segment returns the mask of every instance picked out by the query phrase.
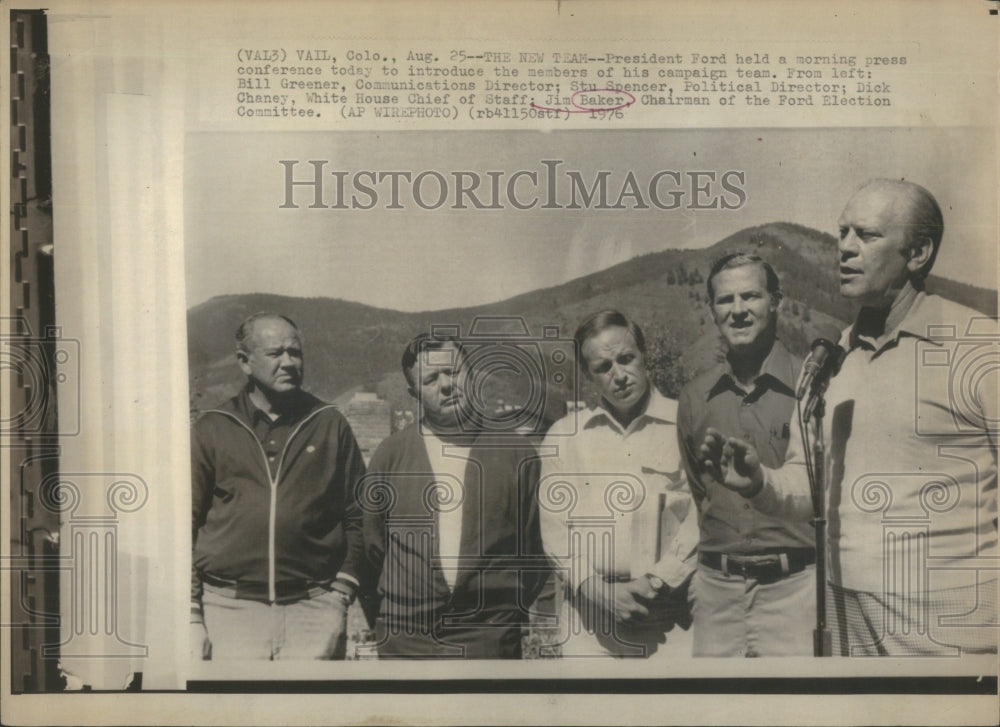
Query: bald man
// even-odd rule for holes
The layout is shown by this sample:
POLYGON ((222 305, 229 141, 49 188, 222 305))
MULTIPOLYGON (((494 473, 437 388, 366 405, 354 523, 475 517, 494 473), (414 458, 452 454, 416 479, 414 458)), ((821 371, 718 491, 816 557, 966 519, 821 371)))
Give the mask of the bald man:
MULTIPOLYGON (((876 179, 862 186, 849 200, 840 218, 839 277, 841 294, 859 307, 857 318, 839 340, 847 354, 840 371, 829 384, 825 422, 829 557, 828 592, 834 655, 956 656, 962 653, 995 653, 997 648, 997 579, 992 561, 997 551, 997 517, 998 333, 996 322, 960 305, 925 292, 923 284, 936 258, 943 234, 943 217, 938 203, 926 189, 910 182, 876 179)), ((789 517, 811 512, 802 441, 795 426, 784 467, 774 470, 761 466, 759 454, 749 443, 709 431, 699 453, 707 474, 752 502, 755 508, 789 517)))

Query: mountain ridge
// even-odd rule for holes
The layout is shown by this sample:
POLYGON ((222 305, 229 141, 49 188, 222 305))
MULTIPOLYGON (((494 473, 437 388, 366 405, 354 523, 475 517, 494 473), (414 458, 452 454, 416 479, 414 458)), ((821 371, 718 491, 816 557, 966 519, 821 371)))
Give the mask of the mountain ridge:
MULTIPOLYGON (((192 410, 213 405, 237 390, 244 380, 232 357, 232 333, 241 320, 257 310, 277 310, 295 319, 303 333, 308 387, 321 398, 332 400, 354 387, 377 392, 399 407, 408 402, 398 361, 403 347, 413 334, 437 324, 455 326, 467 336, 475 319, 509 317, 507 330, 528 329, 518 341, 541 341, 540 346, 565 345, 583 316, 603 308, 620 308, 641 324, 658 356, 654 379, 669 394, 718 357, 720 349, 703 284, 711 262, 729 250, 752 250, 771 263, 780 276, 785 299, 779 319, 779 336, 793 352, 802 356, 815 336, 835 338, 852 317, 852 305, 840 298, 837 274, 837 241, 833 236, 795 223, 775 222, 742 229, 705 248, 669 250, 649 253, 551 287, 525 292, 497 302, 416 312, 399 311, 332 297, 300 297, 258 293, 219 295, 188 309, 188 341, 192 410), (544 326, 557 329, 557 337, 547 342, 542 335, 544 326)), ((996 317, 996 292, 931 275, 927 289, 996 317)), ((579 395, 567 386, 565 398, 579 395)), ((504 386, 491 393, 502 399, 504 386)))

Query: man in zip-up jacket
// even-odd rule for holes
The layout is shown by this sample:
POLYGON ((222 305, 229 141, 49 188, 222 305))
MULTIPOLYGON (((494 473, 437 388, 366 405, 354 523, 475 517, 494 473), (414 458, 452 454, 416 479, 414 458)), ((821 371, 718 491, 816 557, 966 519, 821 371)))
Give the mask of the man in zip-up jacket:
POLYGON ((346 611, 365 578, 361 516, 355 497, 357 483, 366 472, 362 455, 346 419, 334 408, 302 390, 303 357, 300 333, 291 319, 266 311, 247 318, 236 332, 236 357, 249 382, 240 394, 216 409, 204 411, 192 430, 192 650, 195 658, 230 659, 343 659, 346 651, 346 611))

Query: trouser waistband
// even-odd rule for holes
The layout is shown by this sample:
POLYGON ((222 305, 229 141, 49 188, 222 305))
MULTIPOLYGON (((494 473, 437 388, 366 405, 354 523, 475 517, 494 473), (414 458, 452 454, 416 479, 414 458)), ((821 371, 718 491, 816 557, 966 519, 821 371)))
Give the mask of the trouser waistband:
POLYGON ((699 552, 699 563, 705 566, 729 575, 735 575, 757 580, 771 581, 780 579, 800 572, 808 566, 815 564, 815 551, 810 548, 795 548, 773 552, 769 551, 755 553, 729 554, 714 552, 699 552))
MULTIPOLYGON (((271 602, 268 584, 265 582, 228 580, 202 572, 200 576, 204 589, 226 597, 267 603, 271 602)), ((275 603, 284 604, 315 597, 331 591, 332 579, 323 581, 296 580, 279 581, 275 585, 275 603)))

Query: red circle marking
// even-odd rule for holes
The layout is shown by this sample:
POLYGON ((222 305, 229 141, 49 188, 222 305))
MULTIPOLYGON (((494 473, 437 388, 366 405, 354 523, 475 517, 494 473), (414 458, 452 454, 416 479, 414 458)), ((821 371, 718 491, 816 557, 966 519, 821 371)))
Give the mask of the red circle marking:
POLYGON ((636 102, 636 97, 630 93, 621 90, 608 88, 602 88, 602 89, 584 90, 577 91, 572 94, 570 98, 571 105, 585 112, 613 111, 626 108, 636 102), (588 93, 599 93, 604 92, 626 95, 630 100, 618 105, 606 107, 588 107, 582 106, 576 102, 576 98, 581 94, 588 93))
POLYGON ((627 108, 635 103, 637 99, 633 94, 619 89, 607 88, 601 88, 599 89, 590 89, 577 91, 572 94, 570 98, 570 105, 574 107, 573 109, 565 107, 560 108, 543 106, 531 102, 530 107, 538 110, 568 113, 585 113, 606 112, 619 110, 627 108), (582 106, 575 101, 580 94, 589 93, 598 93, 604 92, 624 95, 630 99, 619 105, 604 107, 595 106, 591 107, 582 106))

